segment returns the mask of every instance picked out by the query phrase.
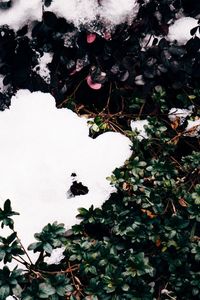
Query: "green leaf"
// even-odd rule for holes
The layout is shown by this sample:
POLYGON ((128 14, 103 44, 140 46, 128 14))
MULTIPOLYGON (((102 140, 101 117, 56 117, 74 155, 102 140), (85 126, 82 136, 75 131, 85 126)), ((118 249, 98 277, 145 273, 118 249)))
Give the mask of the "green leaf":
POLYGON ((6 254, 4 250, 0 249, 0 261, 2 261, 4 259, 5 255, 6 254))
POLYGON ((81 216, 84 216, 88 214, 88 210, 84 208, 78 208, 78 210, 81 216))
POLYGON ((4 204, 4 213, 8 214, 9 213, 12 211, 11 206, 11 201, 8 199, 7 199, 4 204))
POLYGON ((5 286, 1 286, 0 289, 0 298, 1 300, 5 300, 7 296, 8 297, 10 294, 10 289, 9 285, 3 285, 5 286))
POLYGON ((28 246, 28 250, 34 250, 40 247, 42 244, 41 242, 37 242, 33 243, 28 246))
POLYGON ((130 289, 130 286, 128 284, 124 284, 122 287, 122 290, 126 292, 130 289))
POLYGON ((21 299, 26 300, 34 300, 32 296, 28 295, 25 296, 21 299))
POLYGON ((44 298, 52 295, 56 293, 56 292, 55 288, 51 285, 47 283, 42 283, 40 284, 39 285, 39 294, 41 298, 44 298))
POLYGON ((48 243, 46 243, 46 245, 45 243, 43 247, 44 251, 45 251, 50 254, 51 254, 53 250, 52 246, 48 243))

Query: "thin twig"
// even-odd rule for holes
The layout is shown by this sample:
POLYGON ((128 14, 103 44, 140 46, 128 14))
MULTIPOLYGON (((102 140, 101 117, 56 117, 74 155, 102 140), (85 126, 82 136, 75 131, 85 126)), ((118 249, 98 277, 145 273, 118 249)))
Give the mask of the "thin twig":
POLYGON ((71 94, 64 100, 63 101, 62 103, 58 105, 58 108, 60 108, 65 104, 68 102, 71 97, 75 96, 76 93, 82 83, 83 83, 84 79, 82 80, 81 80, 71 94))
POLYGON ((110 102, 112 90, 112 83, 110 83, 109 90, 108 98, 107 101, 106 105, 100 113, 99 112, 100 115, 106 111, 109 113, 107 114, 110 114, 109 109, 110 102))
POLYGON ((74 271, 77 271, 79 269, 79 265, 75 265, 71 267, 66 269, 67 270, 55 271, 47 271, 39 269, 34 270, 34 272, 44 274, 50 275, 54 275, 61 274, 70 273, 74 271))
MULTIPOLYGON (((14 256, 12 258, 16 261, 23 265, 26 263, 24 261, 20 261, 19 259, 14 256)), ((27 261, 26 264, 28 264, 27 261)), ((22 259, 21 256, 20 258, 22 259)))
MULTIPOLYGON (((19 243, 21 246, 21 247, 25 253, 31 265, 33 264, 33 263, 28 253, 21 242, 21 241, 17 234, 16 235, 17 239, 19 243)), ((22 259, 27 263, 23 258, 22 259)))

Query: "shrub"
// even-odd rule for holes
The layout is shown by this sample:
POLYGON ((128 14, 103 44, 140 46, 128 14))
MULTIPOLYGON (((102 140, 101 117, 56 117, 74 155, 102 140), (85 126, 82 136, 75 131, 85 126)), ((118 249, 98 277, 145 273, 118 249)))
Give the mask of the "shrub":
MULTIPOLYGON (((46 225, 41 232, 35 235, 37 241, 30 245, 29 249, 39 254, 36 263, 32 263, 16 232, 12 218, 16 213, 12 211, 10 200, 6 201, 0 212, 1 225, 10 227, 11 233, 8 237, 0 237, 0 260, 5 263, 16 260, 24 264, 27 270, 16 269, 11 270, 6 266, 0 270, 0 299, 4 300, 8 295, 14 295, 22 300, 41 299, 60 300, 58 299, 113 300, 129 299, 133 300, 170 299, 178 300, 199 299, 200 285, 200 274, 199 270, 200 254, 199 221, 200 221, 199 142, 193 133, 197 128, 187 131, 187 117, 182 124, 179 117, 171 122, 167 116, 172 107, 187 108, 192 105, 190 119, 194 120, 199 114, 199 102, 200 97, 199 82, 200 71, 199 59, 200 39, 196 36, 199 26, 192 30, 190 39, 184 46, 166 40, 169 24, 182 10, 186 16, 197 16, 199 11, 197 1, 179 1, 175 0, 149 1, 140 0, 140 9, 137 18, 131 26, 122 25, 118 26, 110 42, 99 35, 92 46, 85 42, 87 30, 79 31, 64 20, 53 15, 54 23, 49 22, 50 14, 44 13, 43 21, 35 23, 30 40, 26 35, 26 28, 17 33, 4 26, 0 30, 5 33, 0 35, 1 62, 0 74, 5 75, 4 84, 10 84, 9 90, 1 94, 1 110, 9 105, 9 98, 18 88, 27 88, 34 90, 50 91, 56 98, 58 107, 70 107, 80 114, 85 114, 95 118, 91 123, 91 133, 93 137, 106 130, 113 130, 122 132, 131 138, 133 154, 129 161, 120 169, 116 169, 109 180, 118 189, 101 208, 79 209, 80 224, 66 232, 63 225, 55 223, 46 225), (52 75, 49 84, 32 71, 37 63, 36 51, 53 53, 53 61, 49 66, 52 75), (139 140, 135 132, 130 131, 130 120, 148 118, 149 124, 146 128, 148 138, 139 140), (64 252, 58 263, 47 264, 46 260, 54 250, 61 247, 64 252), (141 41, 148 34, 162 37, 159 42, 155 37, 152 46, 143 49, 141 41), (97 91, 91 90, 84 79, 89 75, 96 83, 102 83, 103 87, 97 91), (65 47, 64 38, 72 31, 74 39, 69 47, 65 47), (82 70, 71 75, 78 61, 82 66, 82 70), (106 74, 106 78, 101 79, 101 70, 106 74), (26 51, 27 56, 21 55, 26 51)), ((46 6, 52 1, 45 1, 46 6)))

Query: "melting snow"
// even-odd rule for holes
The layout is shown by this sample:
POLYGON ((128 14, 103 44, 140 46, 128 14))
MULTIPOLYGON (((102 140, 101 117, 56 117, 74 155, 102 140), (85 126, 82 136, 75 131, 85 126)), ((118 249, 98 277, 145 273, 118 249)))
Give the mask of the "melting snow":
POLYGON ((24 0, 14 0, 11 8, 7 9, 0 10, 0 26, 7 24, 7 25, 15 30, 17 30, 28 24, 32 21, 37 20, 41 21, 42 17, 42 1, 40 0, 30 0, 32 1, 24 0))
MULTIPOLYGON (((111 27, 116 25, 127 21, 131 22, 136 15, 139 9, 139 5, 136 0, 102 0, 100 5, 97 0, 86 0, 82 1, 78 0, 72 0, 68 1, 64 0, 53 0, 51 5, 49 7, 45 7, 45 11, 46 10, 54 12, 57 16, 64 17, 67 21, 72 22, 75 26, 79 27, 81 25, 94 24, 95 22, 100 20, 106 27, 111 26, 111 27)), ((33 0, 29 1, 25 0, 15 0, 12 7, 8 9, 4 10, 0 10, 0 26, 7 24, 9 26, 15 30, 17 30, 22 27, 26 24, 32 21, 42 19, 42 0, 33 0)))
POLYGON ((136 0, 102 0, 100 5, 97 0, 86 0, 88 1, 72 0, 68 2, 64 0, 54 0, 51 5, 48 9, 49 10, 55 13, 59 16, 63 17, 67 20, 74 23, 74 25, 78 27, 83 24, 86 24, 98 21, 99 18, 104 24, 109 25, 116 25, 127 21, 131 21, 136 15, 138 11, 139 6, 136 0))
MULTIPOLYGON (((184 45, 188 40, 192 38, 191 33, 190 35, 190 30, 198 25, 198 20, 195 19, 191 17, 183 17, 175 21, 175 23, 169 27, 168 39, 172 42, 176 40, 177 40, 178 44, 180 45, 184 45)), ((197 32, 197 36, 200 37, 200 34, 198 33, 197 32)))
POLYGON ((171 108, 168 115, 169 120, 172 122, 176 121, 176 120, 178 117, 180 121, 180 125, 182 125, 187 117, 191 115, 192 113, 192 109, 185 109, 175 108, 171 108))
POLYGON ((34 67, 33 71, 34 71, 42 77, 48 85, 50 82, 50 71, 48 67, 48 64, 52 62, 53 57, 52 53, 44 53, 38 60, 38 65, 34 67))
POLYGON ((138 133, 137 138, 140 140, 148 138, 147 134, 145 130, 144 126, 148 126, 148 120, 139 120, 133 121, 132 119, 131 123, 131 127, 132 131, 136 131, 138 133))
POLYGON ((13 210, 20 212, 20 216, 15 217, 17 230, 25 246, 33 242, 33 234, 40 231, 47 223, 56 221, 64 223, 67 228, 79 221, 75 218, 79 207, 89 208, 92 204, 96 207, 100 206, 106 200, 114 189, 106 179, 116 167, 120 167, 131 156, 130 140, 126 137, 119 133, 107 132, 94 139, 88 137, 89 131, 86 119, 79 117, 69 109, 56 109, 54 98, 49 94, 38 92, 31 93, 26 90, 20 90, 11 100, 11 108, 0 113, 0 138, 1 142, 0 155, 0 207, 7 198, 11 199, 13 210), (73 180, 71 173, 76 173, 77 181, 88 187, 89 193, 69 199, 67 195, 73 180))
POLYGON ((62 261, 61 260, 65 258, 65 256, 63 254, 64 250, 65 252, 65 247, 63 247, 54 249, 53 250, 51 254, 50 257, 46 257, 44 260, 47 264, 51 265, 52 264, 58 264, 62 261))
POLYGON ((184 135, 187 136, 191 137, 195 137, 199 138, 200 136, 200 119, 195 119, 197 120, 188 120, 188 124, 185 130, 185 131, 184 135))

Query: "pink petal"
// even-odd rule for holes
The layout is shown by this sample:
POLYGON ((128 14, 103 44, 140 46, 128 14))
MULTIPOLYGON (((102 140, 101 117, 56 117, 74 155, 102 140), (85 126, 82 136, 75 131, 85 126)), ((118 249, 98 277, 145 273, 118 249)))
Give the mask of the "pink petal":
POLYGON ((101 89, 102 85, 101 83, 94 83, 92 80, 90 75, 88 75, 86 79, 87 81, 87 85, 88 83, 89 87, 95 90, 97 90, 101 89))
POLYGON ((96 34, 90 33, 91 34, 87 34, 87 43, 91 44, 92 43, 96 40, 96 34))

